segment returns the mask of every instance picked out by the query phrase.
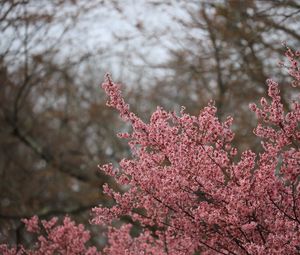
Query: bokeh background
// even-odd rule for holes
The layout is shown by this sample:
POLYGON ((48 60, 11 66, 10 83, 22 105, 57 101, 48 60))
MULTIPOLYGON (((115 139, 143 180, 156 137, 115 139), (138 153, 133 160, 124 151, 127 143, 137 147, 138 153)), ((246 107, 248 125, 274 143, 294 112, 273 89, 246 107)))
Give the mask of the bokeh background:
MULTIPOLYGON (((285 68, 277 64, 284 59, 285 44, 294 49, 300 48, 300 0, 197 0, 0 0, 0 243, 7 242, 13 245, 25 242, 30 246, 32 239, 24 233, 24 227, 20 219, 35 214, 46 219, 67 214, 78 222, 88 225, 90 207, 112 203, 101 193, 103 183, 108 182, 116 188, 113 182, 96 167, 109 162, 117 163, 121 158, 131 155, 125 142, 116 137, 116 133, 125 131, 130 127, 121 122, 116 112, 105 106, 105 95, 100 87, 105 73, 110 71, 114 81, 122 83, 124 95, 132 110, 146 121, 157 105, 177 112, 182 104, 190 114, 197 114, 209 101, 214 100, 221 120, 230 115, 234 117, 235 143, 242 151, 248 148, 259 151, 261 147, 252 132, 256 122, 254 115, 248 109, 248 104, 266 95, 266 79, 271 76, 279 82, 284 98, 292 96, 287 85, 289 81, 285 68)), ((93 226, 88 226, 94 235, 92 242, 99 247, 104 244, 103 229, 93 226)), ((291 107, 284 101, 285 109, 291 107)))

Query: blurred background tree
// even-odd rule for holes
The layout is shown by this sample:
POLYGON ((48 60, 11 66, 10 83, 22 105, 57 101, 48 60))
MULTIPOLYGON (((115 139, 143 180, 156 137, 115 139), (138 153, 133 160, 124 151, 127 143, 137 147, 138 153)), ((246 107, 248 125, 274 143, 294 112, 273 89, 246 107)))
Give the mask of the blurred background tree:
MULTIPOLYGON (((125 1, 73 0, 68 1, 4 0, 0 3, 0 191, 0 243, 9 241, 13 245, 25 239, 19 219, 35 214, 45 218, 68 213, 84 224, 88 222, 90 208, 100 203, 109 203, 101 193, 101 185, 109 179, 97 169, 97 165, 117 161, 129 153, 124 143, 115 137, 115 133, 126 130, 114 112, 106 107, 103 92, 98 88, 105 72, 110 71, 114 79, 129 84, 125 89, 127 99, 137 113, 145 119, 158 104, 170 110, 178 110, 180 105, 185 105, 188 112, 195 114, 211 100, 215 100, 221 120, 228 115, 234 115, 236 134, 235 144, 242 149, 250 147, 258 151, 258 143, 251 134, 256 121, 252 113, 248 112, 248 104, 266 94, 265 80, 271 76, 281 81, 281 88, 286 96, 291 96, 285 85, 287 78, 276 64, 281 59, 284 51, 283 40, 292 48, 300 48, 300 1, 294 0, 262 1, 258 0, 172 1, 139 1, 129 0, 125 1)), ((96 235, 95 241, 100 246, 103 239, 96 235)))
POLYGON ((157 77, 151 88, 147 87, 142 93, 149 96, 148 102, 154 102, 154 105, 163 103, 169 109, 182 105, 186 106, 188 112, 195 114, 211 100, 214 100, 218 110, 219 118, 224 119, 229 115, 234 117, 236 135, 235 144, 242 149, 250 147, 257 150, 258 142, 251 134, 256 121, 248 109, 249 102, 255 102, 259 97, 267 95, 265 82, 268 77, 275 77, 281 81, 281 88, 287 97, 290 93, 285 87, 287 76, 277 63, 282 59, 285 49, 282 44, 286 42, 291 48, 298 48, 300 44, 300 22, 300 1, 279 1, 229 0, 227 1, 195 1, 181 2, 181 8, 183 12, 180 16, 171 14, 179 33, 173 33, 170 40, 174 43, 169 46, 169 59, 163 63, 153 66, 148 61, 148 66, 165 70, 167 74, 162 77, 157 77))
POLYGON ((19 221, 21 218, 36 214, 46 218, 55 215, 73 214, 87 223, 89 215, 87 210, 105 200, 100 193, 101 186, 108 179, 97 170, 97 165, 110 161, 116 161, 126 150, 114 135, 118 127, 117 118, 108 112, 98 85, 105 71, 95 74, 97 69, 90 70, 94 57, 104 58, 109 52, 101 46, 91 51, 76 51, 76 44, 80 43, 73 27, 96 6, 101 6, 101 2, 93 1, 88 4, 84 1, 1 1, 0 6, 1 11, 0 20, 1 41, 0 56, 0 103, 1 107, 0 116, 1 127, 0 136, 1 141, 0 168, 1 180, 0 189, 1 199, 0 222, 1 233, 0 242, 7 240, 16 244, 22 240, 22 226, 19 221))

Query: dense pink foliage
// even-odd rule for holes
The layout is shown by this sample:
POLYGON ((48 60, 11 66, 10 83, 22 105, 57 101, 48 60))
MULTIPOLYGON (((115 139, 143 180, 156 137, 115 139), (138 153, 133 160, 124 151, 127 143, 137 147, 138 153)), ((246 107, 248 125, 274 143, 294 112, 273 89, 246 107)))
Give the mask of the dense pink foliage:
MULTIPOLYGON (((129 191, 123 194, 113 191, 106 186, 103 190, 115 199, 116 205, 111 208, 93 208, 94 217, 93 224, 110 224, 113 219, 125 214, 140 222, 147 229, 155 225, 157 230, 150 236, 148 230, 139 237, 129 241, 122 233, 122 242, 110 241, 114 252, 107 254, 141 254, 136 252, 136 247, 144 245, 143 254, 192 254, 198 250, 203 254, 300 254, 300 200, 299 196, 300 152, 299 148, 300 134, 299 128, 300 114, 299 102, 292 102, 292 110, 285 114, 281 100, 278 83, 268 79, 268 90, 269 100, 262 97, 260 106, 253 104, 249 107, 257 114, 259 123, 254 133, 261 138, 264 151, 258 156, 250 150, 243 152, 241 158, 236 157, 237 150, 231 145, 234 135, 230 128, 232 121, 231 117, 221 124, 216 115, 216 108, 210 104, 200 112, 198 116, 191 116, 183 111, 178 115, 159 108, 153 113, 148 125, 131 112, 121 96, 119 87, 107 76, 106 82, 102 85, 109 97, 108 105, 117 109, 124 120, 131 123, 132 133, 120 135, 128 139, 132 152, 132 159, 125 159, 120 162, 120 169, 115 169, 111 164, 102 168, 121 184, 129 186, 129 191)), ((299 53, 294 53, 288 48, 289 73, 294 78, 293 85, 299 86, 300 73, 297 60, 299 53)))
MULTIPOLYGON (((178 114, 158 108, 152 115, 149 123, 145 123, 132 113, 122 97, 119 86, 107 76, 103 87, 109 97, 108 105, 117 109, 123 120, 131 124, 133 131, 119 136, 128 139, 132 154, 131 159, 122 159, 119 169, 110 164, 102 167, 105 172, 114 177, 119 184, 127 187, 128 192, 120 193, 112 190, 106 185, 103 190, 117 202, 112 208, 98 207, 93 209, 93 224, 109 224, 123 215, 130 215, 133 221, 138 221, 145 228, 138 237, 132 238, 129 232, 132 225, 126 224, 119 228, 110 227, 108 231, 108 245, 100 254, 162 254, 178 255, 199 253, 204 254, 300 254, 300 176, 300 132, 299 128, 300 116, 300 100, 292 102, 291 109, 286 114, 282 103, 278 83, 268 79, 268 98, 261 98, 260 105, 250 104, 251 110, 256 113, 259 123, 254 133, 262 139, 263 152, 257 155, 250 150, 245 151, 238 157, 237 149, 232 146, 234 135, 230 128, 233 120, 229 117, 224 122, 220 122, 216 115, 217 110, 213 104, 209 104, 196 117, 185 113, 184 109, 178 114)), ((81 225, 77 226, 66 217, 63 226, 56 226, 56 219, 41 223, 48 235, 39 237, 35 249, 26 253, 22 247, 19 254, 97 254, 95 248, 85 248, 85 242, 89 239, 89 235, 81 225)), ((293 79, 292 86, 300 86, 299 53, 288 49, 286 55, 289 61, 288 70, 293 79)), ((36 217, 25 221, 28 231, 39 232, 41 227, 36 217)), ((4 244, 0 249, 3 254, 16 254, 16 250, 7 248, 4 244)))
POLYGON ((26 226, 27 231, 35 233, 39 235, 37 241, 32 249, 26 249, 22 246, 17 248, 13 248, 9 249, 6 245, 0 245, 0 254, 7 255, 50 255, 55 254, 78 255, 84 254, 87 255, 95 255, 99 254, 95 247, 86 248, 85 244, 90 238, 90 233, 83 228, 85 227, 81 224, 77 225, 67 217, 65 217, 62 225, 57 225, 57 218, 53 218, 49 221, 42 220, 40 224, 38 218, 39 217, 35 216, 28 220, 23 220, 26 226))

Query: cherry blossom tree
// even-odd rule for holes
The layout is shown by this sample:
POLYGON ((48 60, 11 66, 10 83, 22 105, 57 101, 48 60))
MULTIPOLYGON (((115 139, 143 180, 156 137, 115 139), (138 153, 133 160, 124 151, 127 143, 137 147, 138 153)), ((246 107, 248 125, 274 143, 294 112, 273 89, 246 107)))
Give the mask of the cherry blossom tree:
MULTIPOLYGON (((300 106, 299 97, 296 93, 289 112, 284 111, 278 84, 272 80, 268 80, 268 98, 262 98, 259 105, 251 104, 250 109, 257 114, 258 124, 253 133, 262 139, 262 151, 258 156, 250 150, 245 151, 238 157, 237 149, 231 145, 235 135, 231 129, 233 119, 229 116, 223 123, 218 120, 216 108, 212 102, 200 112, 198 116, 191 116, 181 109, 180 113, 166 111, 160 107, 152 114, 149 124, 143 121, 131 111, 121 95, 120 86, 112 81, 108 74, 102 86, 109 97, 107 105, 117 109, 122 119, 130 124, 132 128, 131 132, 119 134, 121 138, 127 139, 132 153, 131 158, 123 159, 116 168, 111 163, 100 168, 114 178, 124 191, 115 191, 105 184, 104 192, 115 200, 115 204, 109 208, 100 206, 93 209, 91 223, 112 226, 114 221, 125 215, 129 216, 131 223, 122 225, 120 228, 108 227, 108 246, 100 254, 229 254, 300 254, 300 148, 300 132, 299 128, 300 116, 300 106), (131 226, 136 223, 143 227, 137 238, 131 235, 131 226)), ((55 226, 55 220, 41 222, 46 234, 39 237, 35 249, 27 251, 22 247, 17 254, 53 254, 57 253, 70 254, 98 254, 94 247, 88 248, 83 245, 90 237, 81 225, 77 226, 67 217, 61 226, 55 226)), ((300 53, 287 48, 286 56, 288 60, 287 66, 294 87, 300 87, 300 72, 299 63, 300 53)), ((29 231, 37 232, 41 230, 36 217, 25 221, 29 231)), ((5 245, 1 245, 0 251, 5 254, 16 254, 17 249, 10 249, 5 245)))

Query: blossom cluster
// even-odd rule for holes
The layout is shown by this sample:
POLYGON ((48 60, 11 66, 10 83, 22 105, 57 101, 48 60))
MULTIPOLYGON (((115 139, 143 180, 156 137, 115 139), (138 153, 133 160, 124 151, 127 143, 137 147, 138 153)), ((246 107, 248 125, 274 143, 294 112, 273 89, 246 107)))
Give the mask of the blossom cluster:
POLYGON ((86 230, 82 224, 76 225, 69 217, 65 217, 61 225, 57 224, 58 219, 55 217, 48 221, 44 220, 39 221, 38 216, 34 216, 30 219, 24 219, 23 221, 25 224, 27 231, 34 233, 38 235, 37 241, 31 249, 27 249, 21 245, 15 248, 10 248, 6 245, 0 245, 0 254, 7 255, 50 255, 55 254, 78 255, 82 254, 89 255, 96 255, 100 254, 95 247, 86 247, 86 243, 90 238, 90 233, 86 230))

